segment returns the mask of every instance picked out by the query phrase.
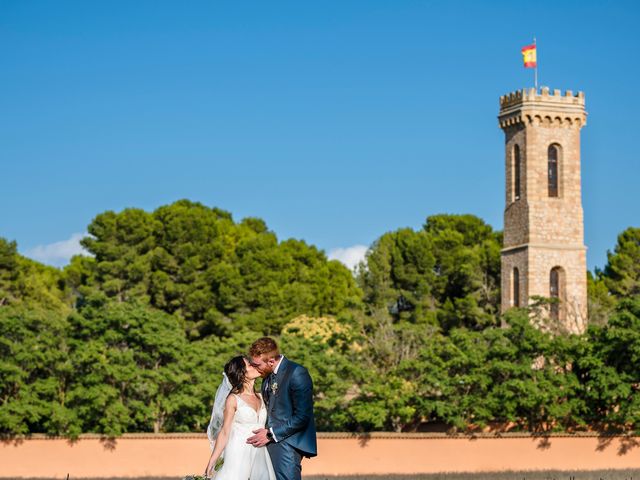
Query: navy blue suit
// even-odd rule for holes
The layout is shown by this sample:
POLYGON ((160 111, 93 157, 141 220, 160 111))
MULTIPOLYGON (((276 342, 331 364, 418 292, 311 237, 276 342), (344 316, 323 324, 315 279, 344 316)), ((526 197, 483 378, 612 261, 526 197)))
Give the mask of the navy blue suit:
POLYGON ((303 456, 312 457, 317 455, 316 431, 313 410, 313 384, 310 376, 306 368, 283 357, 276 376, 272 379, 268 377, 263 383, 262 393, 267 403, 267 423, 266 428, 271 429, 277 441, 269 443, 267 446, 275 471, 278 480, 296 480, 301 478, 301 460, 303 456))

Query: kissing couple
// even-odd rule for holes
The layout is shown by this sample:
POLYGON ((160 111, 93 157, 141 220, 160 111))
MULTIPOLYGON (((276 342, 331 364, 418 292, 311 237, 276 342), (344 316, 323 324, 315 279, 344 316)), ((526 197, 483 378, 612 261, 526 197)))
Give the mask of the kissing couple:
POLYGON ((316 434, 313 407, 313 386, 311 378, 306 368, 284 357, 279 351, 277 343, 271 337, 264 337, 257 340, 251 345, 248 356, 242 355, 232 358, 224 367, 223 381, 217 389, 210 423, 207 430, 212 452, 204 475, 219 480, 301 480, 301 458, 317 456, 316 434), (261 393, 255 391, 255 382, 258 377, 263 377, 261 393), (214 467, 223 459, 222 467, 216 472, 214 467))

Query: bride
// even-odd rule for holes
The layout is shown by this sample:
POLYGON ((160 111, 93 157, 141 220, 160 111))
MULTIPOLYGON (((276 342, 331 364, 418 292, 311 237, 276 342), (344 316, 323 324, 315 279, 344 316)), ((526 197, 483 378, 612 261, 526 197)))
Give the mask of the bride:
POLYGON ((236 356, 225 365, 222 384, 218 388, 207 433, 213 450, 205 471, 205 476, 212 476, 217 480, 236 480, 240 479, 259 480, 275 480, 275 474, 266 447, 257 448, 245 442, 252 435, 253 430, 264 428, 267 414, 264 402, 260 394, 255 391, 254 382, 261 375, 244 356, 236 356), (222 457, 223 464, 219 471, 215 472, 215 466, 222 457))

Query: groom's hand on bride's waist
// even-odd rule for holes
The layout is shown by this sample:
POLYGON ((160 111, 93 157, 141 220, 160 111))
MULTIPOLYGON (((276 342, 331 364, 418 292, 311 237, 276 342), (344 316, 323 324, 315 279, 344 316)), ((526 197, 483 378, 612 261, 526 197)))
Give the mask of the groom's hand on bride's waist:
POLYGON ((248 438, 247 443, 255 447, 262 447, 270 443, 271 439, 268 435, 269 431, 265 428, 261 428, 263 429, 253 430, 254 435, 248 438))

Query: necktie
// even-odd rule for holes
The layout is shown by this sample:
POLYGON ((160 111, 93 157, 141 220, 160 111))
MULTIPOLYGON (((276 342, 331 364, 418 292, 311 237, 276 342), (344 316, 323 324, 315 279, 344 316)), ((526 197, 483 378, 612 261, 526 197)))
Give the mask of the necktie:
POLYGON ((267 404, 269 403, 271 395, 272 395, 272 385, 274 384, 275 380, 275 374, 272 373, 266 378, 265 383, 265 395, 266 399, 265 400, 267 404))
POLYGON ((270 392, 270 375, 268 375, 264 380, 263 397, 266 404, 268 404, 269 400, 270 392))

